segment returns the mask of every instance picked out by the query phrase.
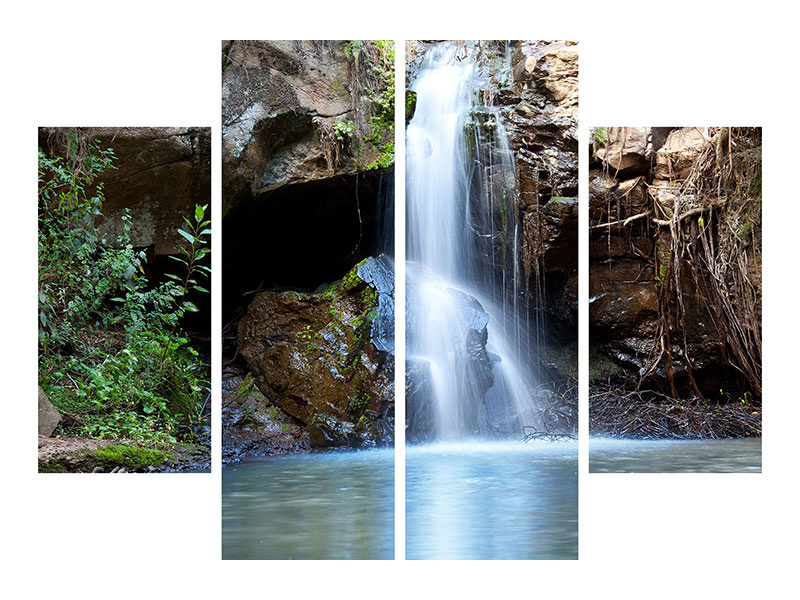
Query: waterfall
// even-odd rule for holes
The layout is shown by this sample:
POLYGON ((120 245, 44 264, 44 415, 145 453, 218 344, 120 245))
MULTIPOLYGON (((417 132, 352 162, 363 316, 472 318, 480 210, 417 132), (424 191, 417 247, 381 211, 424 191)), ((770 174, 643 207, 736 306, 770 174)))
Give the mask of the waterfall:
MULTIPOLYGON (((529 365, 528 336, 520 298, 519 219, 513 155, 499 114, 487 101, 487 79, 476 60, 477 46, 443 43, 429 49, 413 89, 417 95, 415 113, 407 128, 406 194, 407 198, 407 349, 412 389, 416 385, 419 398, 409 400, 409 439, 457 440, 478 435, 520 433, 523 425, 535 425, 536 413, 531 391, 534 384, 529 365)), ((508 72, 508 50, 498 72, 508 72)))

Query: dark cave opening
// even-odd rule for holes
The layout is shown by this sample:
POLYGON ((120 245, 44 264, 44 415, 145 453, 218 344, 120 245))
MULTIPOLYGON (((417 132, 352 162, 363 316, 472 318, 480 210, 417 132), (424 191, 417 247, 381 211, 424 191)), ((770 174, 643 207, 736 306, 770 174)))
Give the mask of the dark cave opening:
POLYGON ((223 323, 229 323, 245 310, 255 292, 263 290, 292 290, 311 292, 344 276, 359 260, 383 252, 393 255, 394 237, 394 172, 390 170, 372 171, 283 187, 263 194, 238 207, 223 220, 223 280, 222 301, 223 323))

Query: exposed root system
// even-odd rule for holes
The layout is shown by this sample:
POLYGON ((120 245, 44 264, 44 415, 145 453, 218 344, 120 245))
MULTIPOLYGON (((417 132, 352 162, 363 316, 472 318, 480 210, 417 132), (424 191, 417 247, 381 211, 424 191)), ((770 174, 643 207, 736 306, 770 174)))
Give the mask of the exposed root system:
POLYGON ((577 439, 577 435, 573 433, 554 433, 535 430, 533 427, 527 426, 523 428, 524 433, 522 441, 526 443, 532 441, 546 441, 550 442, 555 441, 573 440, 577 439))
POLYGON ((678 400, 652 390, 631 391, 619 388, 602 391, 592 390, 590 397, 590 435, 650 439, 706 439, 756 437, 761 437, 761 407, 737 402, 719 404, 696 397, 678 400))

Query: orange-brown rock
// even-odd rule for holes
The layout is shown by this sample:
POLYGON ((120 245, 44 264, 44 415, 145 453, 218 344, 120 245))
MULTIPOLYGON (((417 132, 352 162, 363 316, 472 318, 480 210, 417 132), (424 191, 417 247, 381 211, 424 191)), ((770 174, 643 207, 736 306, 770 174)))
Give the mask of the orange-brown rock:
POLYGON ((239 324, 238 347, 254 375, 259 388, 270 401, 306 426, 313 446, 360 446, 390 443, 393 414, 393 355, 378 349, 373 339, 373 326, 381 317, 380 291, 360 277, 358 265, 340 282, 325 293, 265 292, 255 297, 239 324))

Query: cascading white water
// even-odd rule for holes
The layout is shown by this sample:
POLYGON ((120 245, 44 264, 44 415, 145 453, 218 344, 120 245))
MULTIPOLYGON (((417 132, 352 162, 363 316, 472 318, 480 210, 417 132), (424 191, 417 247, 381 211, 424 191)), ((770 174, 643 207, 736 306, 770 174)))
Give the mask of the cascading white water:
POLYGON ((520 309, 518 305, 517 212, 514 190, 513 159, 498 115, 478 103, 478 75, 472 52, 457 57, 458 46, 445 42, 430 49, 412 91, 416 92, 415 114, 407 128, 406 190, 407 198, 408 358, 426 364, 433 435, 437 440, 449 440, 496 432, 519 433, 524 425, 534 425, 536 413, 531 394, 533 380, 521 357, 520 309), (497 155, 487 169, 488 175, 473 177, 473 162, 478 161, 482 144, 489 155, 497 155), (491 134, 467 136, 467 126, 479 112, 483 115, 481 126, 491 134), (475 244, 475 236, 488 238, 488 244, 475 244), (494 254, 500 239, 501 257, 494 254), (498 218, 501 224, 499 232, 493 229, 498 218), (498 284, 496 272, 503 274, 498 284))

